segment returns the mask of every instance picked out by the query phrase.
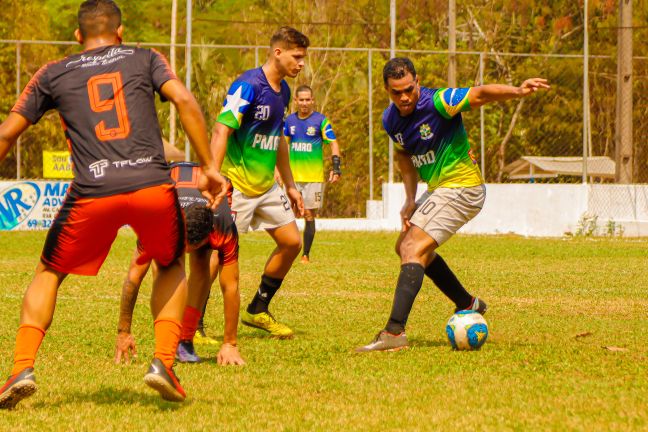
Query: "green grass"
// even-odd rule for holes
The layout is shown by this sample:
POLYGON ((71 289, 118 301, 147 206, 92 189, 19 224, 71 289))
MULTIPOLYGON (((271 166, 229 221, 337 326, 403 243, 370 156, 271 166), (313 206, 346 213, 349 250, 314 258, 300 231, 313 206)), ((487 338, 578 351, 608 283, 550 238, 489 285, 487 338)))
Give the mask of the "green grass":
MULTIPOLYGON (((134 325, 140 356, 133 366, 116 366, 112 362, 120 289, 135 239, 126 231, 120 235, 98 278, 70 276, 61 287, 55 320, 40 350, 36 365, 39 391, 12 412, 0 412, 0 430, 409 430, 448 430, 455 427, 482 430, 635 430, 648 428, 647 320, 648 304, 648 240, 537 239, 457 236, 440 250, 466 286, 489 302, 490 338, 480 352, 452 352, 443 332, 453 307, 427 279, 410 317, 408 333, 413 348, 395 353, 352 354, 353 347, 368 342, 387 320, 400 262, 392 251, 396 233, 317 233, 310 266, 296 264, 273 303, 273 313, 298 331, 295 340, 273 341, 257 330, 241 327, 239 343, 247 363, 246 367, 219 367, 213 360, 218 348, 200 348, 210 361, 199 365, 178 365, 176 369, 190 397, 181 406, 161 401, 142 381, 152 353, 152 322, 148 306, 150 278, 146 280, 136 308, 134 325), (615 352, 602 348, 610 346, 626 349, 615 352)), ((0 233, 0 282, 1 292, 0 351, 3 371, 9 372, 22 292, 30 280, 45 233, 0 233)), ((241 237, 241 281, 243 304, 248 301, 257 287, 263 265, 273 245, 263 232, 241 237)), ((222 303, 219 291, 214 289, 207 316, 208 333, 222 336, 222 303)))

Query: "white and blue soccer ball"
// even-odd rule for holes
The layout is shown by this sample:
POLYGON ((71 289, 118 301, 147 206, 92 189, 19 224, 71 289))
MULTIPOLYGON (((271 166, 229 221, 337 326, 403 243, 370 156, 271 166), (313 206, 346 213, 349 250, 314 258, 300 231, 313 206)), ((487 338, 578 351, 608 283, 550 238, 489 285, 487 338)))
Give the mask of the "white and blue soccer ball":
POLYGON ((469 310, 462 310, 454 314, 449 320, 446 326, 446 332, 450 343, 455 350, 475 350, 480 349, 485 342, 488 336, 488 327, 487 323, 482 315, 475 311, 469 310))

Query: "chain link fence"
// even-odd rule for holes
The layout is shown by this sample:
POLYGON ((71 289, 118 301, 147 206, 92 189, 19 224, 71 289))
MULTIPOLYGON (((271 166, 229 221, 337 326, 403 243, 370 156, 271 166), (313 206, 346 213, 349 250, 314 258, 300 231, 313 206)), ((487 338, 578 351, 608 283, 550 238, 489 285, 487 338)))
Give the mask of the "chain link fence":
MULTIPOLYGON (((457 86, 471 86, 487 83, 520 84, 529 77, 546 77, 553 88, 525 99, 493 104, 464 114, 464 121, 476 156, 488 183, 517 182, 589 183, 593 186, 614 183, 617 58, 602 56, 589 56, 589 109, 591 121, 585 122, 583 57, 576 55, 547 55, 500 53, 457 52, 457 86), (584 155, 608 161, 600 166, 590 160, 584 168, 584 155)), ((382 82, 382 67, 389 57, 388 49, 320 48, 310 48, 306 70, 291 85, 306 83, 313 87, 318 109, 330 118, 343 150, 344 181, 326 189, 327 205, 321 214, 328 217, 364 217, 366 199, 380 199, 382 182, 401 180, 393 165, 389 141, 382 128, 381 115, 389 101, 382 82)), ((261 65, 267 54, 267 46, 196 45, 192 47, 192 90, 202 106, 210 125, 214 123, 229 85, 242 71, 261 65)), ((0 78, 4 89, 16 89, 0 94, 0 112, 7 115, 19 93, 39 67, 47 62, 78 51, 77 44, 65 42, 1 40, 0 45, 0 61, 4 71, 0 78)), ((0 166, 0 178, 42 178, 42 150, 67 150, 57 113, 51 112, 25 133, 20 142, 0 166)), ((647 90, 648 58, 633 59, 634 101, 631 112, 621 112, 633 118, 634 160, 633 183, 648 183, 648 154, 645 148, 648 113, 647 90)), ((397 56, 409 56, 416 66, 423 86, 446 87, 449 58, 448 52, 397 50, 397 56)), ((158 113, 164 136, 169 137, 169 106, 159 103, 158 113)), ((176 45, 178 76, 184 79, 184 45, 176 45)), ((169 57, 170 45, 140 44, 147 47, 153 46, 169 57)), ((175 138, 179 148, 184 148, 185 138, 180 127, 175 138)))

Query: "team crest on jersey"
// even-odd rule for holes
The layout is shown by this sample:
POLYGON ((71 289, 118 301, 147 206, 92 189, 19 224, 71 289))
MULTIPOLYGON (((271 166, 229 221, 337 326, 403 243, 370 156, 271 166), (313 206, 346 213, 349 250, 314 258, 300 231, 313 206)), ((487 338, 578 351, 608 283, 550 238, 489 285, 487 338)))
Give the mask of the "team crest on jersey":
POLYGON ((423 140, 427 140, 432 139, 434 135, 430 127, 427 123, 425 123, 420 126, 420 135, 423 140))
POLYGON ((309 126, 306 131, 306 135, 311 136, 315 136, 316 134, 316 128, 313 126, 309 126))

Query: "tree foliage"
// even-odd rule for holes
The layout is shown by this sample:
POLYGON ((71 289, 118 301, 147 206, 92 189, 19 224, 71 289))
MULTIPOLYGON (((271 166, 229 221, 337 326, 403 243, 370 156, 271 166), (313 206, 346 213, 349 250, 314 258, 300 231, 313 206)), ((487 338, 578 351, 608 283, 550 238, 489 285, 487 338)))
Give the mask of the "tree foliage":
MULTIPOLYGON (((365 48, 361 51, 310 50, 307 68, 297 79, 289 81, 293 88, 305 82, 314 88, 318 109, 330 117, 343 151, 343 181, 326 189, 326 207, 322 212, 329 216, 363 216, 365 200, 369 198, 369 143, 368 68, 372 69, 374 197, 380 197, 380 184, 388 179, 388 141, 381 125, 381 112, 388 104, 381 77, 382 66, 390 54, 389 0, 194 0, 193 43, 198 44, 261 46, 257 48, 193 48, 192 53, 192 88, 212 126, 230 83, 243 71, 264 62, 269 37, 280 25, 292 25, 308 35, 314 48, 365 48), (368 48, 373 48, 371 65, 368 61, 368 48)), ((545 76, 552 84, 552 90, 523 101, 494 104, 484 108, 484 145, 485 175, 488 181, 507 181, 502 168, 522 155, 582 156, 583 44, 583 1, 509 0, 468 0, 457 3, 457 51, 458 85, 468 86, 480 84, 480 54, 483 61, 483 82, 518 84, 532 76, 545 76)), ((589 20, 590 40, 590 105, 592 124, 592 154, 614 156, 614 138, 616 75, 617 0, 590 0, 589 20)), ((431 50, 439 53, 401 52, 414 60, 423 84, 433 88, 447 85, 448 53, 447 0, 397 1, 397 49, 402 50, 431 50)), ((79 0, 6 0, 7 6, 0 9, 0 38, 72 41, 79 0)), ((648 1, 634 2, 634 53, 635 89, 634 120, 637 181, 648 182, 648 164, 645 150, 648 110, 644 91, 648 66, 645 42, 648 1)), ((168 44, 171 31, 171 0, 121 1, 126 41, 168 44)), ((50 113, 23 136, 21 147, 23 177, 40 177, 42 149, 65 149, 66 145, 56 113, 50 113)), ((74 46, 22 44, 20 48, 21 88, 43 63, 79 50, 74 46)), ((0 45, 0 114, 7 114, 16 98, 16 44, 4 43, 0 45)), ((476 155, 481 158, 480 110, 463 115, 476 155)), ((178 43, 184 41, 186 29, 186 2, 178 1, 178 43)), ((0 177, 15 177, 15 151, 0 166, 0 177)), ((159 115, 164 134, 168 135, 168 105, 159 104, 159 115)), ((177 73, 184 80, 184 49, 178 49, 177 73)), ((169 47, 159 49, 169 55, 169 47)), ((180 144, 185 137, 178 131, 180 144)))

